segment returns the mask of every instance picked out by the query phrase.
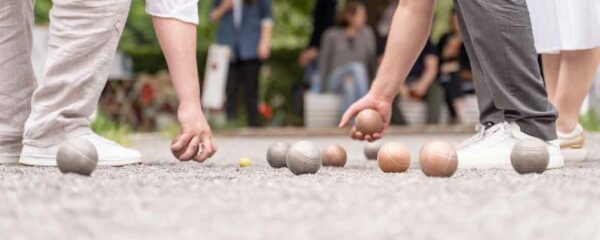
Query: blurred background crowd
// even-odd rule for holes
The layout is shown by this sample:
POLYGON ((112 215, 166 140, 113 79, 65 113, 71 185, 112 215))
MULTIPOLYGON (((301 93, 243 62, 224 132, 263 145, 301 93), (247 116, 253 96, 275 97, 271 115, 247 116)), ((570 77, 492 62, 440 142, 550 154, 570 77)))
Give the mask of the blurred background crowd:
MULTIPOLYGON (((391 0, 200 0, 200 23, 198 27, 198 67, 202 81, 213 79, 208 72, 217 67, 209 55, 211 46, 227 46, 230 51, 225 57, 228 63, 223 90, 225 102, 222 107, 210 107, 206 109, 214 130, 244 127, 278 127, 282 126, 335 127, 342 111, 368 91, 384 51, 393 13, 398 2, 391 0), (238 14, 225 15, 228 10, 238 14)), ((176 95, 169 82, 166 64, 153 31, 150 18, 144 11, 144 0, 134 0, 108 84, 103 93, 94 127, 101 131, 108 129, 117 133, 124 131, 176 131, 176 95)), ((477 122, 478 113, 469 61, 460 36, 460 31, 453 9, 451 0, 438 1, 431 37, 399 92, 392 116, 392 125, 428 125, 473 124, 477 122)), ((36 70, 41 72, 44 52, 50 0, 37 0, 36 5, 36 23, 33 60, 36 70)), ((594 109, 600 109, 597 83, 582 111, 582 122, 588 130, 600 130, 594 109)))

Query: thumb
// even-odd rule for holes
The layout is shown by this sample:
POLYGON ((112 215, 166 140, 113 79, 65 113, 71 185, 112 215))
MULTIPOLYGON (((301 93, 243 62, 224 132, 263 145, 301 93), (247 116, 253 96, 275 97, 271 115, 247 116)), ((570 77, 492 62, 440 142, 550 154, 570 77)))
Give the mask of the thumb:
POLYGON ((351 118, 355 116, 360 110, 358 106, 357 108, 356 102, 355 104, 351 105, 349 109, 343 114, 341 121, 338 126, 340 128, 347 126, 351 118))

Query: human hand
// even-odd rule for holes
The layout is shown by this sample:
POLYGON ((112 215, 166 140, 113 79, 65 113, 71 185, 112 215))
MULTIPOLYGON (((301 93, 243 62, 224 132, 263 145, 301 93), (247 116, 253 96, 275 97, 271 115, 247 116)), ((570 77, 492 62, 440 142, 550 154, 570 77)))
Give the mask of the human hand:
POLYGON ((171 150, 175 157, 181 161, 185 161, 194 160, 199 162, 203 162, 214 155, 217 150, 217 148, 213 141, 213 138, 211 130, 199 106, 195 107, 185 106, 181 105, 178 110, 178 118, 181 125, 181 134, 173 140, 171 146, 171 150))
POLYGON ((353 126, 350 135, 352 139, 359 140, 366 140, 371 142, 383 137, 384 133, 388 126, 391 117, 391 113, 392 99, 388 99, 381 97, 374 96, 372 93, 369 93, 354 103, 349 108, 344 114, 339 125, 340 128, 345 127, 353 117, 363 110, 368 109, 372 109, 376 111, 381 115, 383 122, 383 127, 380 132, 369 135, 370 134, 365 134, 357 130, 356 126, 353 126))
POLYGON ((416 99, 422 99, 427 92, 428 92, 429 86, 428 84, 425 84, 420 81, 410 87, 410 96, 416 99))
POLYGON ((316 59, 318 52, 316 48, 312 47, 305 50, 301 53, 298 61, 300 66, 304 67, 316 59))
POLYGON ((221 4, 219 6, 221 9, 226 11, 232 9, 233 7, 233 0, 222 0, 221 4))
POLYGON ((270 55, 270 46, 267 42, 263 41, 261 41, 258 46, 258 56, 261 61, 264 61, 268 59, 270 55))

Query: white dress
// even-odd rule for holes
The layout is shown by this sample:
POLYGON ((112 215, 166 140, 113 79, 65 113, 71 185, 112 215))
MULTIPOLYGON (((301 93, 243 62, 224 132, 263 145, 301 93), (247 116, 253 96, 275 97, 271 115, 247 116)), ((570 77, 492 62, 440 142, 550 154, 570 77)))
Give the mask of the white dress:
POLYGON ((199 21, 198 8, 198 0, 146 0, 146 5, 145 9, 148 14, 153 16, 167 18, 172 18, 177 19, 184 22, 191 23, 197 25, 199 21))
POLYGON ((562 50, 579 50, 600 47, 600 0, 527 0, 528 7, 530 12, 536 49, 538 53, 557 53, 562 50))

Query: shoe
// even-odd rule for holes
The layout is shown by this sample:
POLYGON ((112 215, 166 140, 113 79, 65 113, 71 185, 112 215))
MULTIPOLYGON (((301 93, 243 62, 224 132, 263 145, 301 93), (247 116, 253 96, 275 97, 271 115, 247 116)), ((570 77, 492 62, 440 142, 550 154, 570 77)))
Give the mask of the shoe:
POLYGON ((475 128, 476 133, 472 136, 469 138, 459 143, 456 147, 456 149, 462 149, 466 148, 479 141, 483 139, 485 135, 486 129, 484 125, 482 124, 477 124, 475 128))
POLYGON ((21 153, 23 146, 21 142, 19 140, 19 142, 7 144, 0 146, 0 164, 13 164, 17 163, 21 153))
POLYGON ((574 163, 583 161, 586 159, 587 153, 586 149, 584 148, 585 142, 584 131, 583 127, 578 123, 573 131, 569 133, 563 133, 557 130, 558 139, 560 146, 562 154, 566 162, 574 163))
MULTIPOLYGON (((512 169, 510 157, 514 145, 521 140, 535 138, 522 132, 517 124, 513 122, 505 122, 494 125, 485 131, 483 139, 471 144, 467 147, 463 147, 457 151, 459 162, 458 167, 462 169, 490 169, 494 168, 505 169, 512 169)), ((561 168, 564 164, 563 156, 560 153, 558 141, 554 140, 549 142, 547 147, 550 156, 548 169, 561 168)))
MULTIPOLYGON (((89 141, 94 145, 98 153, 98 166, 122 166, 141 163, 141 155, 138 151, 126 148, 112 141, 92 133, 92 134, 83 135, 81 137, 89 141)), ((35 166, 56 166, 57 164, 56 158, 59 146, 59 145, 46 148, 41 148, 32 146, 24 145, 19 162, 21 164, 35 166)))

